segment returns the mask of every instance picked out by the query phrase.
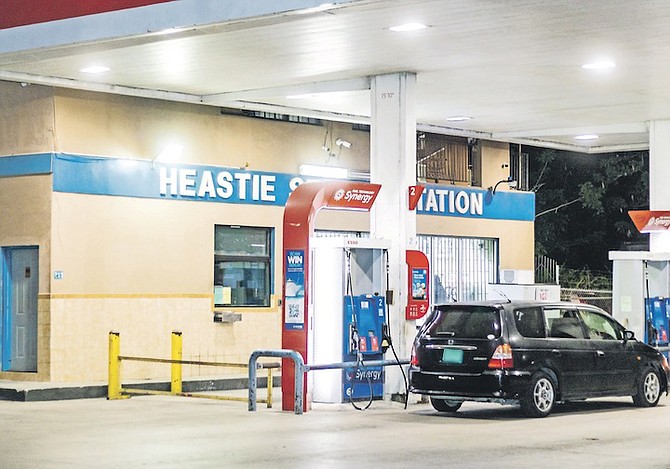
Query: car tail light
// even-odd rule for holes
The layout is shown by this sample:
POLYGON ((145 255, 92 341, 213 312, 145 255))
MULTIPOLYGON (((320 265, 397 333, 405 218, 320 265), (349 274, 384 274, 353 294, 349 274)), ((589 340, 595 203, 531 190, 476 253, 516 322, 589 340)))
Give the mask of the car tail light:
POLYGON ((410 365, 418 367, 419 366, 419 362, 416 350, 416 348, 413 344, 411 352, 410 365))
POLYGON ((493 369, 509 369, 514 367, 513 361, 512 350, 510 344, 504 344, 498 346, 490 359, 488 364, 488 368, 493 369))

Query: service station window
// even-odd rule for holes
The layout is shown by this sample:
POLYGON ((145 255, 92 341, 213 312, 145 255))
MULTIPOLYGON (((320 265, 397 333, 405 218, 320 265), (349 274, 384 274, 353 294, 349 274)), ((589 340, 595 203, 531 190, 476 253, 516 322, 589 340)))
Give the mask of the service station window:
POLYGON ((270 306, 271 238, 272 230, 268 228, 229 226, 215 225, 214 279, 214 300, 215 306, 239 306, 266 307, 270 306))

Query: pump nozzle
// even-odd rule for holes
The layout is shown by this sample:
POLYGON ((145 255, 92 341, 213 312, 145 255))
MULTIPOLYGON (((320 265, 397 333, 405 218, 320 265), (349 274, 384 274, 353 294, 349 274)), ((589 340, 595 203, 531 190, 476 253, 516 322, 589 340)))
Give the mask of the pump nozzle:
POLYGON ((387 349, 391 346, 391 338, 388 332, 388 325, 386 324, 382 324, 382 336, 381 347, 382 353, 386 353, 387 349))
POLYGON ((358 352, 359 347, 359 334, 357 330, 353 324, 349 324, 349 353, 353 354, 358 352))

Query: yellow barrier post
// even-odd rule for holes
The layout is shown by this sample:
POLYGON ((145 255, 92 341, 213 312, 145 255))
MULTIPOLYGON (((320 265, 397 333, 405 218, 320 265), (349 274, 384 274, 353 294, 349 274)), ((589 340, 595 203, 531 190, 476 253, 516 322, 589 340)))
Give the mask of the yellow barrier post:
POLYGON ((267 408, 272 408, 273 387, 273 383, 272 368, 268 368, 267 387, 267 408))
POLYGON ((109 356, 108 369, 109 373, 108 378, 108 399, 122 399, 121 390, 120 367, 120 361, 119 357, 120 353, 120 333, 109 331, 109 356))
MULTIPOLYGON (((174 395, 182 393, 182 364, 173 362, 171 365, 171 393, 174 395)), ((181 361, 182 359, 182 333, 179 331, 173 331, 171 343, 172 345, 172 360, 181 361)))

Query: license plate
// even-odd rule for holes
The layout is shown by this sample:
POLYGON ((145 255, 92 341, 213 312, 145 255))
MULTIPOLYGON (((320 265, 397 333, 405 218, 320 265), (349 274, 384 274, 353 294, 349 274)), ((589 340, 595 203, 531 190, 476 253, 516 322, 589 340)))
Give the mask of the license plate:
POLYGON ((441 362, 448 364, 463 364, 463 350, 455 349, 444 349, 442 355, 441 362))

